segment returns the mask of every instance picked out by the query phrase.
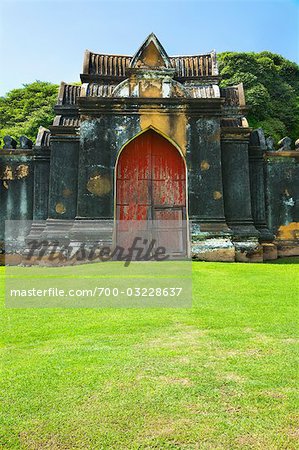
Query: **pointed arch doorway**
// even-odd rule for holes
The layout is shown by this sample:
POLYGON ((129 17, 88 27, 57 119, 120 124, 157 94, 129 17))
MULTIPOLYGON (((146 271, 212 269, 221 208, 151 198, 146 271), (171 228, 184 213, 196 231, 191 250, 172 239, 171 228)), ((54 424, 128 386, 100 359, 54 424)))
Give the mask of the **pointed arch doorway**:
POLYGON ((148 240, 154 243, 155 248, 166 247, 166 253, 175 258, 188 255, 187 247, 186 172, 185 161, 179 150, 169 141, 153 129, 149 129, 130 141, 122 150, 119 156, 116 167, 116 243, 126 248, 140 230, 144 233, 146 228, 149 232, 147 236, 148 240))

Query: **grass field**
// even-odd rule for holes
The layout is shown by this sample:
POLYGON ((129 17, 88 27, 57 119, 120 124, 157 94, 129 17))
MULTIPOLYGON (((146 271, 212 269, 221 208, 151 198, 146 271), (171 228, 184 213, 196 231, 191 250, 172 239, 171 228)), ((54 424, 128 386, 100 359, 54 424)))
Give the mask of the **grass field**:
POLYGON ((297 349, 299 281, 297 264, 249 264, 193 263, 193 309, 1 309, 2 346, 1 353, 1 416, 0 449, 98 450, 103 449, 291 449, 298 448, 299 437, 296 392, 298 382, 297 349))

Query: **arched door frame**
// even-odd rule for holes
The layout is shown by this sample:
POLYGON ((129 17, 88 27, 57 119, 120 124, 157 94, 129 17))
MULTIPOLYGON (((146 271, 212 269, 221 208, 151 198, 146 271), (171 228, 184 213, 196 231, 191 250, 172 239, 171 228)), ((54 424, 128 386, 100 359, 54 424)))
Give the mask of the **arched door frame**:
POLYGON ((186 211, 187 233, 187 241, 188 245, 187 246, 188 256, 190 256, 190 243, 189 236, 190 238, 189 227, 189 216, 188 211, 189 207, 188 196, 188 185, 187 166, 185 157, 181 149, 175 141, 174 141, 168 136, 161 131, 156 128, 152 126, 150 126, 143 130, 142 130, 127 141, 123 144, 118 153, 117 156, 114 169, 114 206, 113 204, 114 210, 114 234, 113 240, 114 244, 116 236, 115 237, 117 214, 117 172, 119 160, 122 153, 128 144, 143 134, 150 130, 152 130, 164 138, 172 144, 176 149, 179 153, 182 159, 185 169, 185 192, 186 206, 185 204, 186 211))

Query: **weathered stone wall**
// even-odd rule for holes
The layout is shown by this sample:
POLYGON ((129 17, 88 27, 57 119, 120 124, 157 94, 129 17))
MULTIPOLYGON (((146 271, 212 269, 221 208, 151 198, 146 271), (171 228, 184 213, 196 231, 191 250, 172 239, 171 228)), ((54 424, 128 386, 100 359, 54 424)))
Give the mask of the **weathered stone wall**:
POLYGON ((33 191, 34 181, 33 158, 33 149, 17 149, 2 149, 0 152, 0 200, 1 204, 0 223, 0 241, 3 243, 5 231, 5 220, 31 220, 33 215, 33 191))
POLYGON ((275 242, 277 246, 278 256, 299 255, 299 151, 268 151, 265 156, 266 201, 267 217, 269 229, 273 232, 276 237, 275 242))
POLYGON ((79 99, 81 107, 82 117, 80 129, 80 148, 78 186, 78 201, 77 218, 101 218, 110 219, 114 217, 114 204, 115 200, 114 183, 114 174, 118 156, 124 146, 132 139, 147 129, 152 128, 173 142, 180 150, 182 155, 186 155, 187 127, 187 119, 184 110, 184 106, 175 104, 172 106, 148 99, 121 101, 115 99, 107 100, 104 105, 99 105, 97 99, 79 99))
POLYGON ((80 132, 80 151, 79 168, 78 191, 78 217, 85 218, 94 218, 109 219, 114 217, 114 170, 118 153, 125 143, 141 131, 139 120, 138 116, 123 116, 104 115, 96 119, 86 120, 82 122, 80 132))
MULTIPOLYGON (((199 259, 253 261, 262 259, 262 246, 265 259, 281 256, 299 254, 299 151, 282 148, 278 151, 267 148, 261 129, 249 134, 248 129, 227 129, 221 128, 219 119, 195 114, 184 114, 185 130, 185 147, 181 152, 186 159, 188 178, 189 217, 192 221, 191 239, 192 251, 199 259)), ((176 124, 181 122, 174 110, 163 109, 151 115, 147 112, 145 122, 142 111, 133 114, 103 114, 99 117, 85 117, 79 130, 74 127, 54 127, 51 142, 51 153, 49 147, 38 146, 33 148, 6 148, 0 152, 0 192, 1 198, 0 239, 3 243, 5 220, 49 220, 44 237, 52 237, 51 230, 58 226, 62 235, 66 232, 76 237, 76 231, 84 229, 86 237, 92 230, 92 219, 113 219, 115 206, 114 175, 118 156, 126 143, 150 127, 163 134, 172 124, 167 137, 180 148, 175 135, 176 124), (69 219, 80 219, 72 229, 72 222, 65 225, 69 219)))

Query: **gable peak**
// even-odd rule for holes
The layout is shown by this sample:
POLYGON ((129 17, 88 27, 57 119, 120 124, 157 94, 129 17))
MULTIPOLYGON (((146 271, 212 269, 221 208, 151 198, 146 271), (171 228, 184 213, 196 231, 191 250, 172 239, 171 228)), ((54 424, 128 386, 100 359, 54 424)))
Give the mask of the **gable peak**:
POLYGON ((142 44, 138 50, 133 57, 131 62, 130 67, 135 68, 153 68, 160 67, 169 68, 171 67, 171 63, 167 54, 165 50, 155 34, 151 33, 142 44))

